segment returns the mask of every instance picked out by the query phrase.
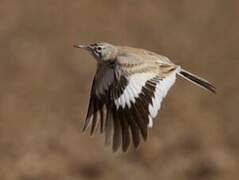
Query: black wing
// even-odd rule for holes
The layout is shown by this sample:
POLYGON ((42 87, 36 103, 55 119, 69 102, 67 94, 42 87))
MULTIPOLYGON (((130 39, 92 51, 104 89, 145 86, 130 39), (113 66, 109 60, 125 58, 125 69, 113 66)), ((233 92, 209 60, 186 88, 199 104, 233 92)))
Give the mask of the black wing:
MULTIPOLYGON (((112 143, 113 151, 117 151, 121 145, 123 151, 127 151, 130 144, 131 140, 135 148, 139 145, 141 138, 146 141, 148 132, 148 126, 152 125, 153 118, 155 118, 160 107, 162 99, 166 94, 161 93, 160 84, 164 82, 157 76, 153 74, 142 73, 137 75, 127 76, 116 74, 114 70, 109 73, 102 73, 100 79, 98 76, 99 70, 96 74, 92 87, 90 101, 88 111, 83 130, 84 132, 91 125, 91 134, 93 134, 98 123, 100 126, 100 131, 105 133, 106 144, 112 143), (111 80, 106 83, 103 80, 111 80), (99 86, 105 84, 104 88, 99 86)), ((173 80, 171 85, 167 87, 163 87, 163 90, 168 90, 174 82, 173 80)))

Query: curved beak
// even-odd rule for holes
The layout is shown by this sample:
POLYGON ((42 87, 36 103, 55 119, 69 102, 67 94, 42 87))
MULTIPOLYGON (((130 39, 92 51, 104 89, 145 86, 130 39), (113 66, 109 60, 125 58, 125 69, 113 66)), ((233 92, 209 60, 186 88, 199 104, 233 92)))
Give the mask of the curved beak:
POLYGON ((84 50, 89 50, 90 46, 91 45, 84 44, 81 44, 77 45, 73 45, 73 47, 77 48, 86 49, 84 50))

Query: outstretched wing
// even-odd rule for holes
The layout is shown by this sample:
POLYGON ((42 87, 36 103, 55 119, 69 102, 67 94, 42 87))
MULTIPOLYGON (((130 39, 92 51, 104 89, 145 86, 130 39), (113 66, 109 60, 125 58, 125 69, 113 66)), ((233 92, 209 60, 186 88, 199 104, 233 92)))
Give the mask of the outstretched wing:
POLYGON ((147 139, 147 135, 148 127, 153 127, 153 120, 158 113, 163 99, 172 85, 174 84, 176 77, 176 72, 171 73, 165 77, 160 77, 157 73, 141 72, 129 75, 122 73, 117 73, 113 68, 112 72, 110 69, 107 73, 102 73, 99 78, 100 71, 97 72, 92 86, 91 95, 88 112, 83 130, 86 130, 87 127, 91 126, 91 134, 93 134, 98 123, 99 123, 101 132, 105 132, 106 139, 106 143, 112 142, 113 151, 117 151, 121 145, 123 151, 127 151, 131 141, 132 140, 134 147, 138 147, 141 137, 145 140, 147 139))

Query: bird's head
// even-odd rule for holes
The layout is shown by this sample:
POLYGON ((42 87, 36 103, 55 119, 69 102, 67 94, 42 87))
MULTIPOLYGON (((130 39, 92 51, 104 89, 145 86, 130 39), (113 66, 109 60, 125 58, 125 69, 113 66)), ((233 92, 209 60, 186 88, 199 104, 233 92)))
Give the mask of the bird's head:
POLYGON ((74 47, 79 48, 81 48, 88 51, 98 62, 102 62, 114 59, 117 53, 117 47, 111 44, 103 42, 99 42, 101 43, 87 44, 74 45, 74 47))

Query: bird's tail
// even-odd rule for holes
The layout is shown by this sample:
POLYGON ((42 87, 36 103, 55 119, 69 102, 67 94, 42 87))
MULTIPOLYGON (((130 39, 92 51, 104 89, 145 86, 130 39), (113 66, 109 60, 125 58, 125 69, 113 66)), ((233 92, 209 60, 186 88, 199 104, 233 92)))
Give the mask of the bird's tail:
POLYGON ((216 94, 216 89, 214 85, 206 80, 202 78, 187 71, 181 68, 178 73, 178 75, 189 81, 198 86, 204 89, 205 90, 209 91, 216 94))

